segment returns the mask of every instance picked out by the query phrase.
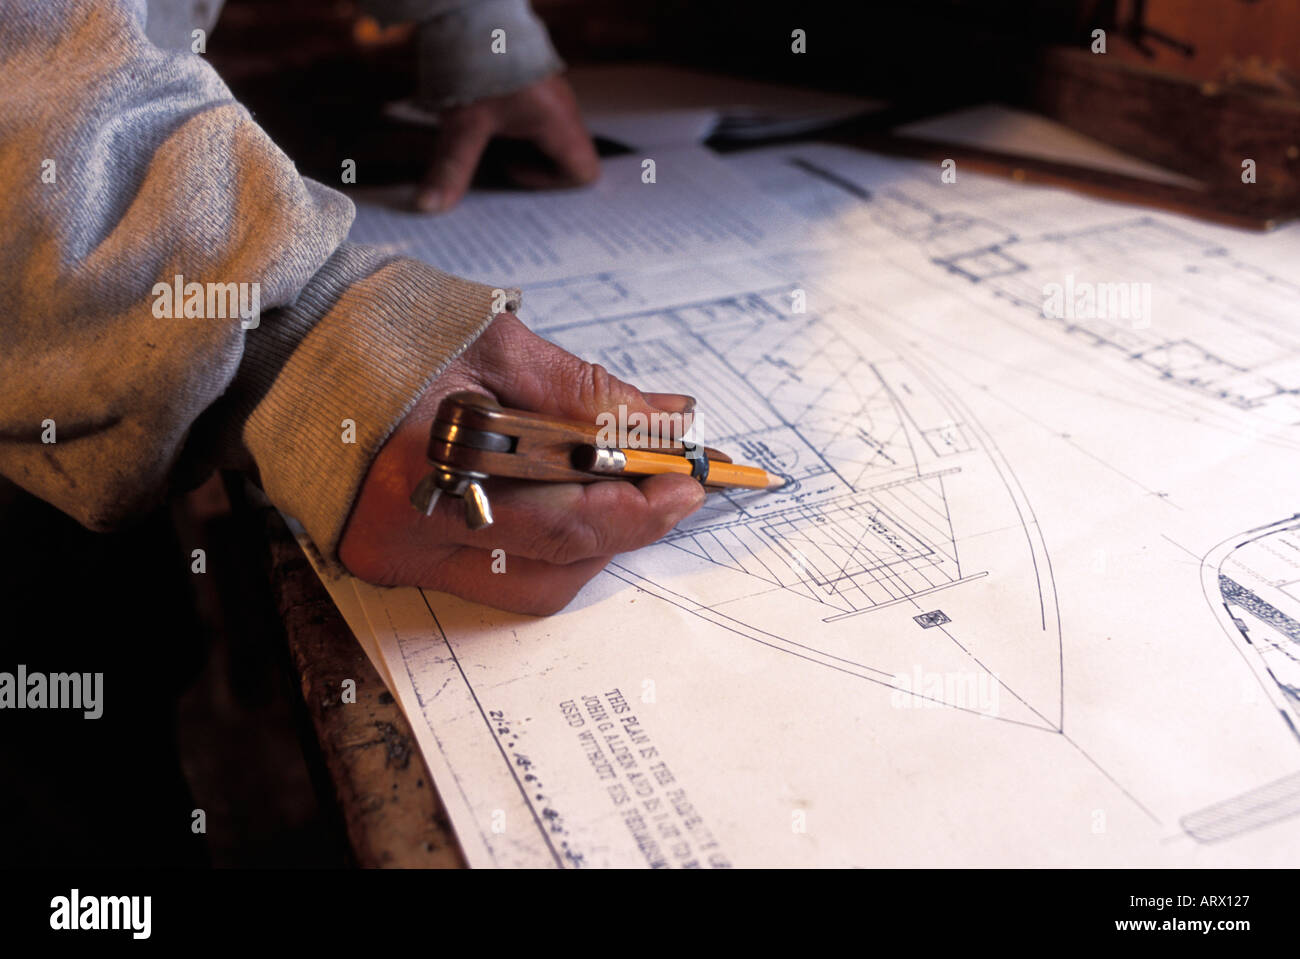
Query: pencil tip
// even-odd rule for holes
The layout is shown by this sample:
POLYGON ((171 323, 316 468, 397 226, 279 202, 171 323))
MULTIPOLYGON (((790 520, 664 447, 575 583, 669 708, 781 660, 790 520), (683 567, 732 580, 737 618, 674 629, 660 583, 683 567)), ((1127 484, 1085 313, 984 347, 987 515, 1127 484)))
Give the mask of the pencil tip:
POLYGON ((779 489, 783 487, 787 484, 786 478, 779 476, 769 474, 767 488, 769 491, 779 489))

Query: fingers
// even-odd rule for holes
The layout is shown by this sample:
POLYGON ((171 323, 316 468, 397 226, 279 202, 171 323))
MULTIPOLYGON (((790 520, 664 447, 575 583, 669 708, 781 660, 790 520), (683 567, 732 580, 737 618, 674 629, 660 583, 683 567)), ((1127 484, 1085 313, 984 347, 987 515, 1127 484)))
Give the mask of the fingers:
POLYGON ((510 171, 512 179, 520 185, 529 188, 551 188, 591 183, 599 177, 600 163, 591 137, 586 129, 572 88, 563 77, 554 74, 522 92, 517 107, 509 116, 507 135, 521 137, 531 141, 554 165, 554 169, 541 169, 534 165, 515 165, 510 171))
POLYGON ((575 109, 570 115, 562 117, 559 121, 545 126, 538 133, 535 143, 557 165, 556 173, 520 170, 514 174, 522 185, 531 188, 542 188, 550 186, 579 185, 593 182, 599 177, 600 165, 594 145, 575 109))
POLYGON ((507 557, 503 572, 493 572, 493 565, 499 562, 486 550, 462 547, 418 585, 430 589, 451 593, 465 599, 512 612, 540 616, 550 615, 566 607, 582 587, 606 566, 610 557, 598 557, 566 565, 557 565, 521 557, 507 557))
POLYGON ((443 113, 433 162, 416 196, 416 207, 428 213, 450 210, 464 197, 489 140, 494 134, 530 141, 556 165, 553 171, 518 165, 510 171, 513 179, 525 187, 543 188, 590 183, 599 177, 600 167, 595 147, 583 123, 573 90, 562 77, 552 76, 509 95, 487 98, 443 113))
POLYGON ((691 399, 673 394, 653 394, 659 397, 670 397, 667 407, 659 407, 638 389, 614 376, 598 364, 591 364, 532 333, 513 314, 498 317, 473 346, 472 362, 483 386, 491 390, 503 405, 544 413, 577 422, 595 424, 600 414, 617 413, 619 405, 625 407, 627 414, 665 412, 682 414, 680 423, 672 426, 683 431, 689 427, 691 399))
POLYGON ((678 474, 649 477, 636 484, 624 481, 604 481, 587 484, 559 483, 498 482, 487 486, 496 522, 489 528, 472 532, 466 525, 460 502, 445 496, 425 523, 429 542, 454 543, 488 550, 501 549, 508 555, 561 565, 635 550, 658 541, 703 504, 706 492, 696 480, 678 474))
POLYGON ((581 178, 570 170, 559 167, 552 168, 526 163, 512 163, 506 169, 507 176, 514 186, 529 190, 546 190, 570 188, 592 182, 596 176, 581 178))
POLYGON ((450 111, 444 115, 431 166, 417 194, 416 205, 420 211, 434 213, 449 210, 461 200, 468 189, 479 161, 494 131, 490 115, 485 110, 469 109, 450 111))
POLYGON ((450 513, 443 510, 444 497, 429 524, 439 529, 430 533, 440 541, 465 544, 415 576, 417 584, 505 610, 533 615, 549 615, 564 608, 587 582, 606 566, 613 555, 654 543, 704 501, 704 491, 696 481, 680 476, 655 476, 637 486, 622 481, 590 484, 522 484, 492 493, 497 520, 490 529, 471 532, 464 525, 458 503, 450 502, 450 513))
POLYGON ((649 392, 642 391, 642 395, 649 404, 661 410, 679 413, 691 413, 694 409, 696 400, 693 396, 671 393, 649 392))
POLYGON ((431 516, 422 516, 410 507, 410 492, 430 468, 424 456, 434 404, 450 390, 467 388, 488 392, 503 404, 598 426, 598 414, 626 406, 629 412, 676 413, 678 423, 686 421, 694 400, 675 394, 646 394, 533 334, 514 315, 502 314, 445 372, 388 440, 369 470, 339 546, 339 558, 356 576, 385 585, 420 585, 519 613, 546 614, 562 608, 614 555, 653 544, 704 503, 705 492, 696 480, 680 475, 650 476, 636 483, 612 480, 582 484, 490 479, 486 484, 497 522, 486 530, 470 531, 466 525, 461 501, 443 495, 431 516), (504 555, 509 572, 503 576, 492 565, 504 555))

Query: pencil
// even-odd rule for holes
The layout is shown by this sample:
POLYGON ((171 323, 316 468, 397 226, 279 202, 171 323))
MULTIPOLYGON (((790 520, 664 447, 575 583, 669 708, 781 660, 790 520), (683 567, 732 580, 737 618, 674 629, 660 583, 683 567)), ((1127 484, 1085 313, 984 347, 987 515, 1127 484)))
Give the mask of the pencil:
MULTIPOLYGON (((668 473, 693 475, 695 461, 685 456, 640 450, 622 450, 585 446, 580 448, 574 459, 574 467, 585 471, 612 475, 654 475, 668 473)), ((760 489, 775 489, 785 485, 785 480, 758 467, 710 460, 705 484, 710 487, 760 489)))

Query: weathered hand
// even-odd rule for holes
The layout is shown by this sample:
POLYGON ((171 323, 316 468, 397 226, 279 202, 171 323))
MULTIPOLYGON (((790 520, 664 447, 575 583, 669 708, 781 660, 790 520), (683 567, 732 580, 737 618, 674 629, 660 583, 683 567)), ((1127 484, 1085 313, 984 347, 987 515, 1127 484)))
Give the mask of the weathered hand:
POLYGON ((426 212, 443 212, 455 206, 467 191, 482 154, 491 138, 497 135, 531 141, 556 164, 556 172, 521 168, 513 174, 521 186, 536 188, 571 186, 592 182, 599 176, 599 163, 592 141, 582 122, 572 90, 562 77, 554 75, 513 93, 484 99, 444 111, 434 158, 416 197, 416 207, 426 212))
POLYGON ((645 394, 530 332, 514 315, 502 314, 432 385, 382 448, 367 474, 339 547, 339 558, 355 576, 382 585, 419 585, 515 612, 549 614, 562 608, 614 555, 655 542, 704 502, 704 491, 698 482, 682 475, 654 475, 636 483, 612 480, 578 485, 491 479, 486 482, 496 522, 485 530, 469 531, 460 501, 444 494, 429 517, 410 506, 410 493, 430 469, 425 456, 430 426, 443 396, 464 389, 486 393, 504 405, 595 425, 597 416, 625 404, 629 413, 682 413, 688 410, 688 399, 672 394, 645 394), (493 550, 505 550, 505 573, 493 572, 493 550))

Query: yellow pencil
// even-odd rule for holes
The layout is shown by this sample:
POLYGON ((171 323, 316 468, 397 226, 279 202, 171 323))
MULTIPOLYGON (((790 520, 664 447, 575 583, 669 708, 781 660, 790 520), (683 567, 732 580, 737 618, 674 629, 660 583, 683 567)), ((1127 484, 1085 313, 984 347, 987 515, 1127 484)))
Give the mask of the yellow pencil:
MULTIPOLYGON (((605 449, 594 446, 583 446, 574 457, 575 468, 591 472, 613 475, 654 475, 666 473, 695 475, 697 460, 684 456, 640 450, 605 449)), ((708 467, 704 482, 708 486, 726 488, 775 489, 785 485, 785 479, 770 474, 761 468, 706 459, 708 467)))

